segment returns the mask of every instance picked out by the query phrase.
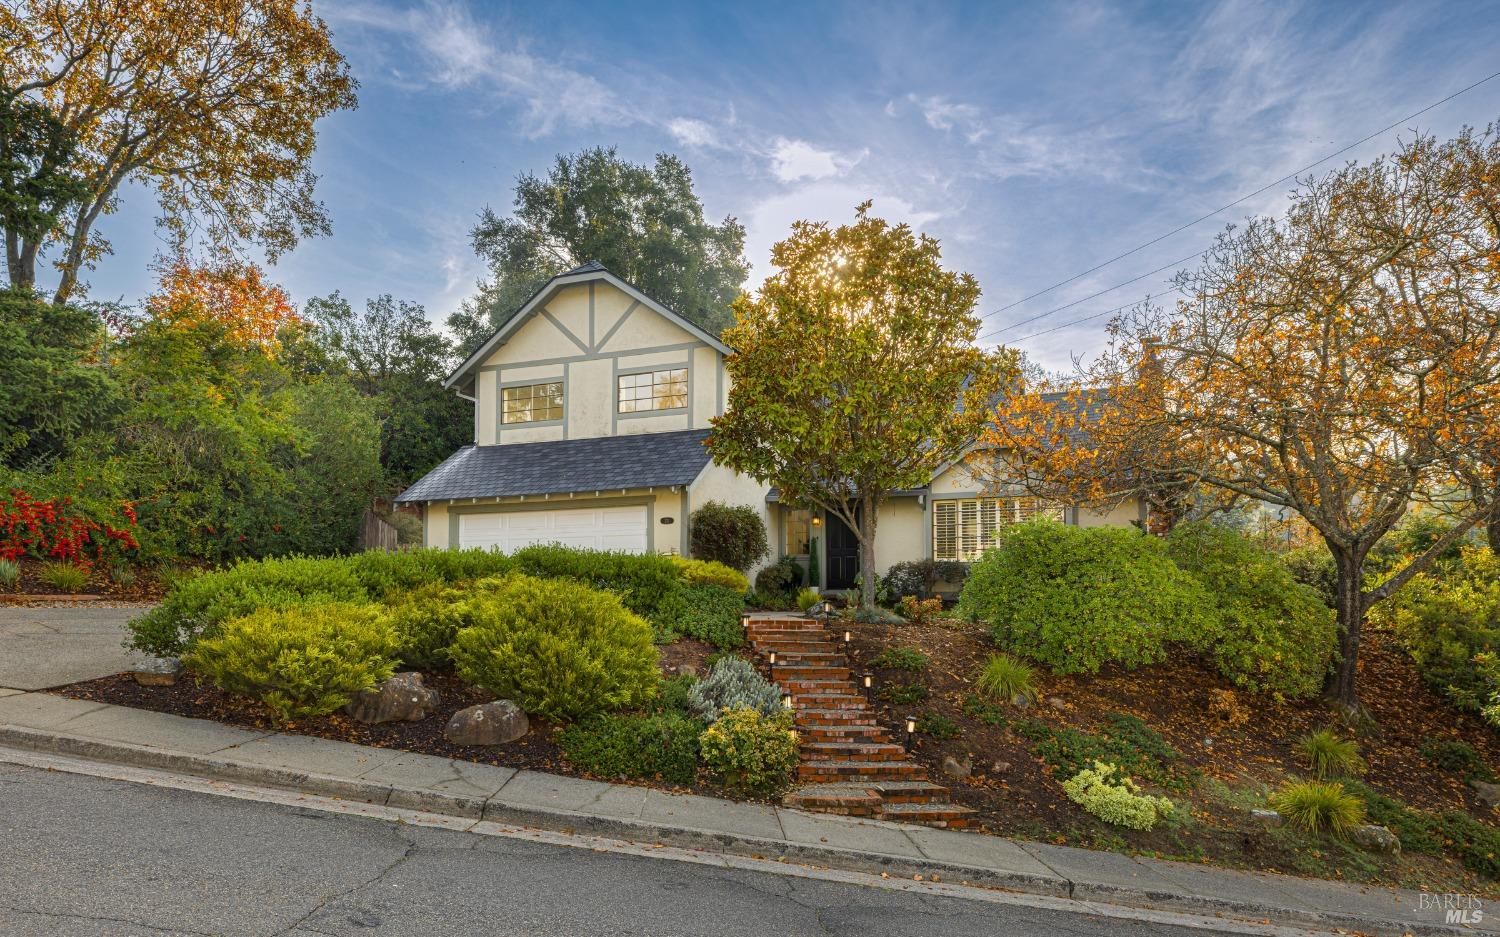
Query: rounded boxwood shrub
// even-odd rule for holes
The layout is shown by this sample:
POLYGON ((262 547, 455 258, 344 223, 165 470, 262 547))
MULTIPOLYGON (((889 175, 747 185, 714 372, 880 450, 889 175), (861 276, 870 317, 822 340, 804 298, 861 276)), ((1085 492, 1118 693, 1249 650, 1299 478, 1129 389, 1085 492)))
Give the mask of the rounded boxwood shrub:
POLYGON ((336 603, 304 608, 263 610, 224 622, 215 632, 200 639, 183 658, 185 666, 229 692, 251 696, 263 702, 280 722, 332 713, 346 704, 355 693, 391 676, 397 649, 396 636, 377 605, 336 603))
POLYGON ((660 779, 677 785, 690 785, 695 779, 699 754, 699 737, 704 724, 679 712, 669 711, 647 714, 600 714, 568 728, 558 738, 563 753, 574 766, 593 775, 610 778, 660 779))
POLYGON ((775 563, 769 565, 759 571, 755 579, 755 592, 777 597, 791 597, 803 583, 803 570, 800 564, 790 557, 783 557, 775 563))
POLYGON ((744 593, 749 590, 749 581, 745 574, 721 562, 708 560, 691 559, 674 555, 669 558, 677 567, 684 581, 690 585, 714 585, 744 593))
POLYGON ((746 505, 730 506, 717 501, 709 501, 690 515, 690 543, 692 556, 704 560, 717 561, 742 572, 748 570, 758 561, 769 554, 769 547, 765 525, 754 507, 746 505))
POLYGON ((500 697, 512 699, 528 712, 556 719, 574 720, 600 712, 639 705, 653 697, 658 679, 657 660, 650 624, 624 607, 619 597, 567 579, 546 580, 515 573, 478 584, 483 587, 460 606, 467 625, 458 631, 450 651, 458 676, 500 697))
POLYGON ((459 629, 467 623, 463 603, 471 594, 444 583, 430 583, 408 592, 394 593, 387 598, 388 609, 386 616, 397 637, 399 658, 404 665, 423 670, 446 667, 451 661, 449 650, 459 629))
POLYGON ((1177 526, 1167 538, 1167 553, 1179 567, 1197 579, 1213 602, 1197 610, 1198 624, 1185 635, 1187 643, 1211 656, 1220 672, 1241 687, 1288 698, 1309 697, 1320 691, 1336 646, 1336 625, 1334 614, 1314 589, 1299 583, 1282 562, 1235 531, 1205 523, 1191 523, 1177 526))
POLYGON ((787 787, 798 761, 798 737, 792 726, 790 713, 780 712, 767 716, 749 708, 737 708, 723 713, 717 721, 701 734, 700 743, 702 759, 712 774, 727 788, 738 791, 762 794, 773 794, 787 787))
POLYGON ((744 644, 745 632, 741 619, 745 604, 744 592, 711 584, 682 586, 663 606, 658 626, 665 626, 669 634, 684 634, 728 650, 744 644))
POLYGON ((1081 528, 1040 519, 1006 528, 998 546, 972 565, 958 604, 959 615, 987 622, 999 648, 1045 663, 1059 673, 1095 672, 1107 662, 1138 666, 1163 660, 1167 643, 1187 633, 1212 604, 1197 583, 1174 566, 1160 541, 1132 529, 1113 527, 1081 528))

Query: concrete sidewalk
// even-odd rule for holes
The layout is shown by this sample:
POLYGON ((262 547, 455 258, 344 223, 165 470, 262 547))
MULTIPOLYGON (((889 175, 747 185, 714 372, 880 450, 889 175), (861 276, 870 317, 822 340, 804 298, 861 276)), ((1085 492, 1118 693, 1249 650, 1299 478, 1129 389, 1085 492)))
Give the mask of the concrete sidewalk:
POLYGON ((79 604, 75 605, 25 606, 0 605, 0 689, 37 690, 119 673, 131 665, 132 656, 122 646, 126 623, 145 612, 150 605, 114 605, 79 604))
POLYGON ((1424 907, 1420 893, 1207 867, 876 821, 865 821, 486 765, 307 737, 260 731, 47 694, 0 690, 0 746, 34 750, 490 821, 806 863, 839 869, 939 877, 943 880, 1120 905, 1217 914, 1247 920, 1387 934, 1500 933, 1500 916, 1485 915, 1482 923, 1464 927, 1445 924, 1443 912, 1424 907))

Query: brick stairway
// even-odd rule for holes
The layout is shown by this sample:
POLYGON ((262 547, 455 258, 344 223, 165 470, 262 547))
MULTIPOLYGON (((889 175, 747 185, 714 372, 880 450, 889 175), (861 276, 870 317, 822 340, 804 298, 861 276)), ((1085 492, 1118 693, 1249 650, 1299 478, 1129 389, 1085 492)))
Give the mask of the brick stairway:
POLYGON ((946 827, 969 825, 972 809, 949 803, 949 789, 928 780, 925 768, 909 760, 903 747, 891 741, 853 681, 847 659, 820 622, 800 617, 750 618, 746 630, 753 647, 766 661, 774 650, 777 660, 771 668, 772 679, 792 696, 795 720, 801 738, 798 786, 784 798, 785 805, 816 811, 946 827))

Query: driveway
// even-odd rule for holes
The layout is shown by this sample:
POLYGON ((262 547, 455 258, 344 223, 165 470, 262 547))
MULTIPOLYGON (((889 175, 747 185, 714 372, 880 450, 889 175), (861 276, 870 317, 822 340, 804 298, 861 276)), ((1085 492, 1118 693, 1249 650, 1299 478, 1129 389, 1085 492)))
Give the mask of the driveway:
POLYGON ((0 606, 0 689, 39 690, 118 673, 131 665, 132 657, 122 646, 126 623, 146 611, 150 606, 59 606, 46 607, 0 606))

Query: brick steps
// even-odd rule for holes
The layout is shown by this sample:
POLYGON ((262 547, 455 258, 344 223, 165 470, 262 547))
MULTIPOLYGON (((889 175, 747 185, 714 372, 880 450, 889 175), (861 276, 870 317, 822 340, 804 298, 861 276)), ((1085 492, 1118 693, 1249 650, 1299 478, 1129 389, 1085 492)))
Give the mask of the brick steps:
POLYGON ((799 787, 785 796, 785 805, 846 816, 880 818, 945 828, 968 825, 973 810, 950 803, 948 788, 930 781, 923 767, 909 760, 903 746, 896 744, 878 724, 862 691, 853 682, 854 673, 842 649, 821 623, 805 618, 780 617, 750 620, 746 632, 754 649, 764 657, 774 651, 777 662, 770 667, 772 677, 791 697, 800 740, 799 787))

